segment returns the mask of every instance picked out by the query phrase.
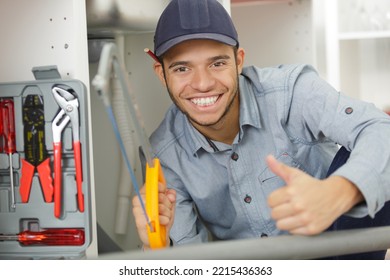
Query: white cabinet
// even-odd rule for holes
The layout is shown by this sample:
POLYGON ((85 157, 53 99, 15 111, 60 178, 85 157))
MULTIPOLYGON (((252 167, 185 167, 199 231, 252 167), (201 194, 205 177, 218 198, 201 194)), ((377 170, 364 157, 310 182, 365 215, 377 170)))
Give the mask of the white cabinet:
MULTIPOLYGON (((56 1, 44 0, 31 1, 27 0, 2 0, 0 4, 0 36, 1 40, 0 55, 0 82, 9 83, 35 80, 31 68, 39 66, 56 65, 61 76, 64 80, 75 79, 82 81, 89 92, 88 52, 85 1, 75 0, 60 0, 56 1)), ((96 258, 97 254, 95 204, 95 200, 91 198, 92 209, 91 226, 93 235, 91 245, 87 251, 87 257, 96 258)), ((91 197, 94 197, 94 159, 91 152, 89 156, 91 197)), ((87 108, 90 113, 90 98, 86 96, 87 108)), ((89 135, 91 133, 91 116, 88 116, 89 135)), ((92 138, 89 142, 92 148, 92 138)))
POLYGON ((282 64, 297 63, 306 63, 315 65, 315 49, 313 48, 312 15, 312 0, 276 0, 272 1, 258 0, 234 0, 231 5, 231 13, 239 36, 240 46, 246 50, 246 65, 255 65, 261 67, 265 67, 282 64))
POLYGON ((316 0, 317 4, 317 10, 322 8, 325 13, 324 19, 325 49, 326 57, 325 66, 326 78, 330 83, 345 94, 373 103, 382 110, 389 111, 390 107, 390 1, 386 0, 345 0, 341 1, 333 0, 316 0))

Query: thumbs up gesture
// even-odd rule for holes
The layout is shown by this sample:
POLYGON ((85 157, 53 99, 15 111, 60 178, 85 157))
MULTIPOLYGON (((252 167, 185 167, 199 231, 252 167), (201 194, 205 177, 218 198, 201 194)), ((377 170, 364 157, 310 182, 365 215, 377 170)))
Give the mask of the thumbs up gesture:
POLYGON ((340 216, 349 210, 355 205, 363 200, 362 194, 354 184, 345 178, 340 176, 332 176, 326 179, 320 180, 315 178, 296 168, 290 167, 278 161, 272 156, 267 156, 267 163, 272 172, 284 180, 285 186, 271 193, 268 199, 268 203, 272 210, 271 213, 272 218, 276 221, 276 225, 279 229, 288 231, 292 234, 311 235, 318 234, 325 230, 340 216))

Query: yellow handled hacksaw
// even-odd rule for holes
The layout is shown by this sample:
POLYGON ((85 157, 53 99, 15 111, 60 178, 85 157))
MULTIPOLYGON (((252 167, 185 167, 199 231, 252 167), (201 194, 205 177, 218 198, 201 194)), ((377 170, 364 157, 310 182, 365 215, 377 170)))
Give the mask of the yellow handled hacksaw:
POLYGON ((158 200, 158 186, 159 182, 165 185, 165 181, 159 159, 152 157, 152 148, 144 128, 144 124, 134 95, 130 89, 130 83, 126 73, 125 67, 114 43, 106 43, 103 47, 100 58, 97 75, 93 79, 92 84, 96 89, 104 104, 113 128, 128 170, 135 190, 139 198, 148 224, 147 228, 150 245, 152 249, 165 247, 167 243, 165 226, 160 225, 159 219, 158 200), (146 176, 145 180, 146 192, 146 201, 144 205, 140 192, 138 184, 126 152, 112 108, 109 95, 110 89, 110 79, 112 68, 119 79, 123 92, 123 96, 126 101, 129 112, 133 121, 135 131, 146 159, 146 176))

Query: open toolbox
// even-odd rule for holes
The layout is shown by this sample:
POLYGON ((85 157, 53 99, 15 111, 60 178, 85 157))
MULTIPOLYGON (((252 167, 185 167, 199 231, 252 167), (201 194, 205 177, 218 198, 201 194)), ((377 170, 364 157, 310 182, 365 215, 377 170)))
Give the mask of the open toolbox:
POLYGON ((49 67, 37 67, 33 69, 35 81, 8 83, 0 83, 0 243, 0 259, 77 259, 85 257, 85 253, 91 242, 91 204, 90 189, 87 97, 86 86, 80 80, 62 80, 55 66, 49 67))

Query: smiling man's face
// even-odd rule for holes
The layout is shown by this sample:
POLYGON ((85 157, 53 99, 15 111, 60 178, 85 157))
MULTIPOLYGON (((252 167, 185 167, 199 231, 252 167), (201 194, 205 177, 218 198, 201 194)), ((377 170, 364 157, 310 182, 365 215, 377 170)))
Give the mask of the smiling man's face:
POLYGON ((238 97, 238 74, 242 71, 243 57, 244 55, 240 48, 235 55, 235 48, 212 40, 190 40, 179 44, 169 50, 164 56, 164 70, 160 66, 157 72, 157 74, 166 86, 173 101, 182 112, 187 115, 193 125, 200 130, 205 126, 217 126, 225 118, 234 111, 238 112, 239 108, 238 97))

